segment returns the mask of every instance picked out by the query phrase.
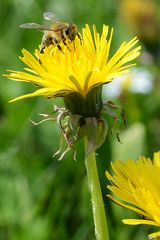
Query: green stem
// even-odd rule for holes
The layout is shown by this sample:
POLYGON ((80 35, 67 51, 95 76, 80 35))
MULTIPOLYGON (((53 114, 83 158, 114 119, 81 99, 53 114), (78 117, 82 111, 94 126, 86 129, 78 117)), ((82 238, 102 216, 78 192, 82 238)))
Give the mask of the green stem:
POLYGON ((95 229, 96 239, 99 240, 109 240, 109 236, 108 232, 107 221, 104 206, 101 189, 100 185, 99 180, 97 169, 95 154, 95 152, 93 152, 89 154, 85 161, 86 169, 87 171, 89 188, 91 193, 92 206, 93 214, 95 229))

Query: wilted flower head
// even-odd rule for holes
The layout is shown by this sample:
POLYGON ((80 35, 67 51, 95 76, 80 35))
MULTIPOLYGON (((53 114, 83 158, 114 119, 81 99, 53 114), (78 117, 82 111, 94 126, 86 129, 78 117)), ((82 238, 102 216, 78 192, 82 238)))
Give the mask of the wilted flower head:
MULTIPOLYGON (((112 201, 121 206, 129 209, 139 214, 142 219, 127 219, 123 220, 123 223, 132 225, 145 224, 160 227, 160 151, 154 154, 153 162, 150 158, 140 157, 138 161, 130 160, 124 162, 118 161, 112 164, 112 168, 114 172, 113 176, 108 172, 106 170, 106 175, 111 184, 107 188, 120 198, 120 200, 118 200, 109 195, 108 196, 112 201), (121 202, 123 199, 124 203, 121 202)), ((160 238, 160 231, 149 235, 149 239, 160 238)))
MULTIPOLYGON (((103 106, 101 95, 102 85, 111 82, 114 78, 127 72, 129 68, 135 64, 128 64, 139 55, 140 46, 133 48, 138 41, 136 37, 127 43, 128 42, 123 42, 119 48, 111 58, 110 55, 110 51, 113 33, 113 29, 109 32, 109 27, 105 25, 103 26, 102 35, 98 33, 95 26, 93 26, 93 37, 88 24, 82 30, 81 40, 77 36, 74 41, 75 42, 67 43, 67 45, 61 44, 61 51, 54 45, 50 46, 44 50, 43 55, 37 49, 35 52, 35 57, 26 50, 21 50, 24 56, 19 58, 28 66, 23 72, 19 71, 10 71, 10 74, 6 76, 13 80, 33 83, 40 88, 34 92, 20 96, 10 101, 15 101, 25 98, 37 96, 44 96, 49 98, 54 97, 63 97, 66 108, 64 109, 56 109, 59 115, 58 121, 69 147, 68 149, 79 139, 84 136, 87 136, 89 143, 91 138, 94 139, 90 145, 88 152, 101 145, 104 140, 107 133, 107 123, 101 117, 103 106), (62 127, 61 120, 67 118, 67 123, 62 127)), ((110 102, 105 104, 105 108, 117 108, 110 102)), ((118 117, 111 113, 113 111, 107 109, 107 112, 114 118, 118 117)))

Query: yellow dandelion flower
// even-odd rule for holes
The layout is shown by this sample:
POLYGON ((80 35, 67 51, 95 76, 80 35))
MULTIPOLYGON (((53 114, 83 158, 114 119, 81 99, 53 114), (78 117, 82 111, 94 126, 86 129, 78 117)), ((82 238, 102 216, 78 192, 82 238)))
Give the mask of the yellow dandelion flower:
POLYGON ((127 72, 129 67, 133 66, 135 64, 127 64, 136 58, 139 54, 140 47, 133 48, 138 41, 136 37, 127 43, 124 41, 115 54, 110 58, 110 50, 113 32, 113 28, 109 35, 109 27, 104 25, 103 27, 102 36, 98 33, 95 26, 93 26, 93 37, 90 29, 88 25, 82 30, 82 40, 81 42, 77 36, 73 44, 71 42, 67 48, 63 43, 62 48, 63 52, 53 45, 45 49, 44 54, 40 54, 38 50, 35 51, 35 57, 26 50, 22 49, 23 57, 19 57, 28 67, 24 72, 18 71, 10 71, 11 73, 7 77, 13 80, 33 83, 41 87, 40 89, 32 93, 15 98, 13 101, 29 97, 39 96, 54 97, 59 96, 63 97, 70 93, 76 92, 85 97, 89 91, 95 87, 111 82, 116 77, 127 72))
MULTIPOLYGON (((126 203, 122 203, 121 201, 114 198, 110 195, 108 196, 112 201, 121 206, 129 209, 139 214, 144 219, 124 219, 123 223, 132 225, 145 224, 160 227, 160 151, 154 154, 153 162, 150 158, 140 157, 138 161, 130 160, 125 162, 119 161, 112 163, 112 168, 115 174, 113 176, 108 172, 106 170, 106 175, 108 179, 111 183, 108 187, 109 191, 110 190, 122 200, 126 203)), ((160 232, 149 235, 149 239, 152 239, 160 237, 160 232)))
MULTIPOLYGON (((113 33, 113 28, 110 32, 108 26, 103 25, 102 34, 100 35, 97 31, 94 24, 92 32, 87 24, 82 30, 81 39, 77 36, 73 42, 68 41, 67 44, 60 43, 60 48, 54 45, 45 48, 42 54, 39 50, 35 50, 34 56, 25 49, 22 50, 23 56, 19 58, 28 66, 22 71, 8 71, 11 73, 6 76, 12 80, 32 83, 39 87, 39 89, 31 93, 14 98, 11 102, 29 97, 40 96, 44 96, 48 98, 55 97, 63 97, 66 108, 56 108, 55 110, 58 114, 57 121, 61 129, 68 146, 67 151, 73 146, 75 142, 87 134, 89 144, 88 145, 88 153, 102 144, 107 133, 107 123, 101 116, 103 111, 111 116, 115 123, 118 118, 116 114, 112 112, 112 108, 117 110, 119 107, 114 105, 110 100, 103 105, 101 94, 103 85, 108 83, 118 76, 124 74, 135 64, 130 62, 139 56, 140 52, 140 46, 135 47, 138 41, 136 37, 127 42, 123 42, 112 57, 110 55, 110 51, 113 33), (62 126, 62 120, 67 119, 69 119, 67 125, 62 126)), ((125 124, 126 123, 124 111, 121 108, 121 116, 125 124)), ((64 144, 64 138, 61 143, 60 151, 64 144)))

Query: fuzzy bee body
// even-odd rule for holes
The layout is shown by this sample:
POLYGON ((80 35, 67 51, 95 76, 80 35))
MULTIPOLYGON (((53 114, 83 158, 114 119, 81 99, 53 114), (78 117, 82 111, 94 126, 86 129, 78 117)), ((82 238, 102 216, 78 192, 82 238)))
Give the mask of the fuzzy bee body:
POLYGON ((75 41, 74 40, 77 35, 79 39, 81 39, 79 34, 77 28, 76 24, 71 23, 63 22, 60 21, 55 18, 54 14, 50 13, 51 12, 47 12, 43 14, 44 18, 45 19, 53 22, 51 26, 49 27, 44 26, 36 23, 27 23, 20 25, 21 28, 32 29, 36 29, 40 31, 44 32, 41 43, 41 47, 40 51, 42 54, 45 47, 47 47, 51 45, 55 45, 59 48, 58 49, 62 51, 61 46, 59 45, 62 41, 65 45, 67 45, 66 40, 69 40, 69 42, 75 41))

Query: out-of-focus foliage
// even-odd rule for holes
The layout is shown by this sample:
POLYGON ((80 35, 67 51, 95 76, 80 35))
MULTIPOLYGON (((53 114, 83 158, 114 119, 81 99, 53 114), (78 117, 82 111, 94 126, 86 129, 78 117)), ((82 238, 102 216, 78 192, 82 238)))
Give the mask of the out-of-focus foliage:
MULTIPOLYGON (((134 34, 139 36, 142 46, 142 54, 137 67, 138 74, 126 76, 125 84, 119 79, 110 84, 110 89, 116 89, 115 93, 106 90, 109 85, 104 88, 104 98, 112 100, 117 104, 121 104, 125 108, 128 121, 128 129, 122 129, 120 135, 123 144, 118 143, 115 136, 116 132, 108 135, 106 143, 98 150, 97 161, 101 183, 108 214, 111 240, 135 239, 146 239, 147 234, 151 232, 149 228, 141 226, 126 226, 121 223, 122 218, 135 217, 132 213, 114 205, 106 199, 107 185, 104 172, 110 165, 110 160, 132 158, 136 159, 140 155, 152 156, 154 151, 160 150, 160 79, 159 75, 160 53, 160 41, 159 37, 160 21, 159 16, 160 2, 155 0, 115 0, 111 1, 77 0, 73 1, 65 0, 58 1, 9 0, 4 1, 0 0, 0 71, 1 75, 8 69, 20 70, 24 67, 18 58, 23 47, 33 52, 41 42, 42 33, 36 31, 20 29, 19 25, 26 22, 32 22, 43 23, 42 14, 46 11, 54 12, 64 20, 75 22, 80 30, 86 22, 91 24, 95 23, 100 31, 103 23, 108 24, 115 29, 113 51, 122 41, 130 39, 134 34), (145 87, 146 71, 150 87, 144 92, 145 87), (136 81, 136 87, 132 87, 133 81, 136 81), (143 79, 144 85, 139 85, 143 79), (117 82, 119 87, 115 88, 117 82)), ((88 190, 86 173, 84 163, 84 157, 83 146, 79 146, 77 162, 73 161, 72 154, 68 154, 63 161, 58 162, 56 158, 52 160, 52 154, 58 149, 59 141, 59 130, 54 122, 48 122, 38 126, 34 126, 29 122, 30 118, 36 120, 40 119, 37 113, 51 112, 55 101, 41 98, 31 99, 9 104, 8 100, 19 95, 31 91, 36 87, 20 83, 15 83, 1 76, 0 101, 0 240, 29 240, 34 239, 44 240, 71 239, 75 240, 84 239, 95 239, 94 234, 90 197, 88 190)), ((62 101, 56 100, 57 105, 62 106, 62 101)), ((110 127, 113 120, 108 119, 110 127)))

